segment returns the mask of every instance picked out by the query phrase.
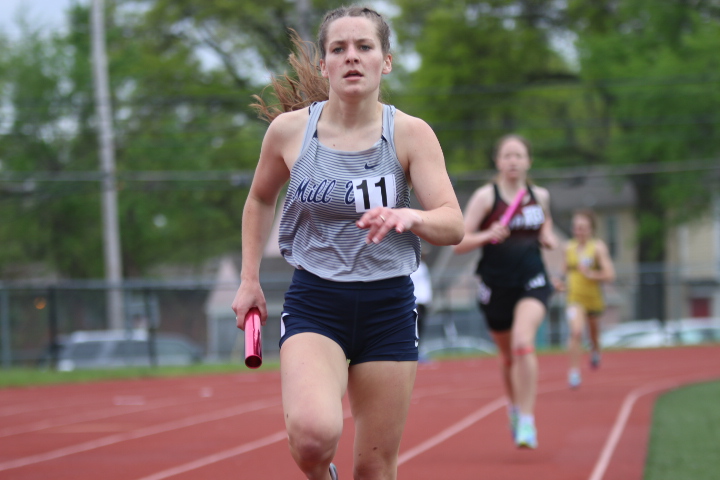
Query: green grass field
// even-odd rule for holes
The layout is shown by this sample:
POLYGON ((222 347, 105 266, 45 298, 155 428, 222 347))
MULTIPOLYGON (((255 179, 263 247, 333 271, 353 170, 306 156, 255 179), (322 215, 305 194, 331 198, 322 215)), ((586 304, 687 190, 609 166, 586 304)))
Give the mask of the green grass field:
POLYGON ((276 369, 280 366, 277 361, 265 361, 259 369, 251 370, 241 363, 217 364, 202 364, 180 367, 142 367, 96 370, 80 370, 69 372, 59 372, 46 369, 14 368, 0 371, 0 388, 17 387, 114 380, 171 377, 193 375, 205 375, 229 373, 238 373, 249 374, 276 369))
POLYGON ((654 411, 650 442, 644 480, 715 480, 720 478, 720 381, 693 385, 669 392, 661 396, 656 403, 654 411))

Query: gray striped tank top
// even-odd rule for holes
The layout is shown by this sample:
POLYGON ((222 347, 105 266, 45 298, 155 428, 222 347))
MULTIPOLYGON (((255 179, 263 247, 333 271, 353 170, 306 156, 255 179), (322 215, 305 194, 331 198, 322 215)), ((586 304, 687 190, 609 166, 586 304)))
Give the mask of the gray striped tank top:
POLYGON ((382 134, 377 143, 367 150, 355 152, 338 151, 320 144, 317 137, 317 123, 326 102, 320 102, 310 106, 310 116, 300 155, 291 172, 280 224, 279 245, 281 253, 291 266, 306 270, 324 279, 336 281, 373 281, 387 278, 410 275, 418 266, 420 254, 420 239, 411 232, 398 233, 392 229, 379 244, 366 244, 367 231, 357 227, 356 222, 364 212, 378 206, 404 208, 410 206, 409 187, 395 151, 394 138, 394 106, 383 105, 383 117, 382 134))

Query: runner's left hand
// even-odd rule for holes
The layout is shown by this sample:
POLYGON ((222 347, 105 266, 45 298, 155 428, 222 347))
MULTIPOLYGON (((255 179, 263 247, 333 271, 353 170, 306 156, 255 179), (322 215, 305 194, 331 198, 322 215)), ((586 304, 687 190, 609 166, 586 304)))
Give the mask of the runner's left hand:
POLYGON ((368 229, 368 234, 366 240, 367 243, 379 243, 386 236, 389 231, 393 229, 398 233, 402 233, 411 230, 414 226, 422 221, 420 215, 411 209, 404 208, 400 209, 393 209, 382 207, 376 207, 364 213, 362 217, 356 222, 358 228, 364 229, 368 229))

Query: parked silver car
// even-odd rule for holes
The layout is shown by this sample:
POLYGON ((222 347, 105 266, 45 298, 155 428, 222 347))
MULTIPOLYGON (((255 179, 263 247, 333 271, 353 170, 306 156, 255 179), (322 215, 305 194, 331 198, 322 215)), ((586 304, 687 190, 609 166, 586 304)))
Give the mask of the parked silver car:
POLYGON ((71 371, 77 369, 90 369, 113 368, 132 366, 152 366, 153 344, 156 364, 161 366, 170 365, 189 365, 200 362, 203 356, 202 349, 192 341, 180 335, 165 333, 158 333, 152 341, 146 330, 120 331, 82 331, 74 332, 65 339, 59 355, 58 370, 63 371, 71 371))
POLYGON ((637 321, 622 323, 604 330, 601 335, 601 343, 602 347, 633 348, 647 348, 668 346, 695 345, 705 343, 720 342, 720 320, 714 319, 680 319, 668 321, 664 325, 655 320, 637 321))

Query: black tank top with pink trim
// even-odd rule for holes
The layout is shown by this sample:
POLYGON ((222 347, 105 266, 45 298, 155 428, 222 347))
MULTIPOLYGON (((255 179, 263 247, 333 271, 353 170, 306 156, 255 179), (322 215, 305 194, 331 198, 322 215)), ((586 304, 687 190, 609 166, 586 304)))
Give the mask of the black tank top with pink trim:
MULTIPOLYGON (((524 287, 531 280, 540 274, 546 274, 540 250, 539 237, 540 229, 546 220, 542 207, 538 202, 531 187, 527 186, 529 196, 514 215, 509 223, 510 235, 504 242, 496 244, 488 244, 483 247, 483 253, 477 267, 476 272, 485 284, 498 287, 524 287)), ((480 230, 488 229, 492 223, 500 219, 509 206, 501 197, 497 184, 493 184, 494 192, 494 202, 491 211, 481 222, 480 230)))

